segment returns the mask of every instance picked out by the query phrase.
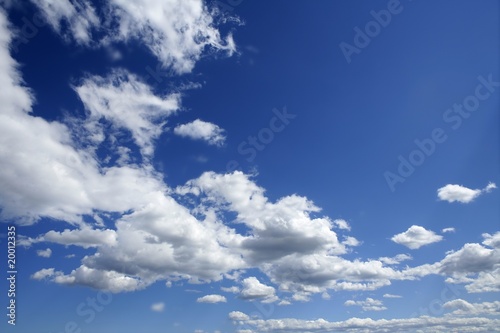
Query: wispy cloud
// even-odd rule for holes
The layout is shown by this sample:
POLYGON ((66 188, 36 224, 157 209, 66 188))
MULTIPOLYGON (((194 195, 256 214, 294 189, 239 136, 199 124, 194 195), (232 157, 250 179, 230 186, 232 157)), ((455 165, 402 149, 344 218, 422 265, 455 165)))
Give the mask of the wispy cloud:
POLYGON ((384 306, 382 301, 371 298, 367 298, 364 300, 357 301, 351 300, 349 300, 344 303, 345 306, 357 306, 361 307, 363 311, 382 311, 388 309, 384 306))
POLYGON ((159 303, 155 303, 151 305, 151 310, 155 312, 163 312, 165 307, 165 304, 162 302, 157 302, 159 303))

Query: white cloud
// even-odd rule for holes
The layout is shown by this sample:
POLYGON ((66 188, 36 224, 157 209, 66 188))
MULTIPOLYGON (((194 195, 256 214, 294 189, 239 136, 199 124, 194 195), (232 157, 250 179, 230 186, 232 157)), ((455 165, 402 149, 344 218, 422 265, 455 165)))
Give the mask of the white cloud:
POLYGON ((491 182, 489 182, 487 186, 482 190, 487 193, 488 193, 492 191, 492 190, 497 188, 496 184, 491 182))
POLYGON ((225 292, 234 293, 235 293, 235 294, 240 292, 240 289, 239 288, 235 286, 230 286, 232 287, 221 287, 221 290, 225 292))
POLYGON ((452 232, 451 233, 455 232, 455 228, 453 227, 446 227, 448 228, 443 228, 442 231, 442 233, 448 233, 452 232))
POLYGON ((329 256, 322 253, 306 255, 296 254, 287 256, 276 261, 275 265, 265 265, 264 272, 271 278, 274 283, 279 283, 280 290, 292 291, 299 290, 315 293, 323 292, 327 289, 355 291, 368 290, 374 290, 390 284, 390 280, 412 279, 413 277, 397 271, 390 267, 385 267, 381 261, 374 260, 364 261, 355 260, 351 261, 335 256, 329 256))
POLYGON ((121 213, 141 207, 152 201, 157 194, 165 191, 166 187, 152 168, 140 168, 136 165, 103 167, 90 152, 78 149, 80 137, 74 138, 68 127, 58 122, 50 122, 30 115, 33 100, 30 91, 23 86, 15 62, 8 53, 8 45, 10 38, 4 15, 0 15, 0 82, 4 82, 0 94, 2 105, 0 113, 0 146, 9 148, 0 150, 0 162, 2 169, 0 176, 0 197, 1 217, 5 219, 17 219, 18 223, 31 224, 43 216, 76 224, 82 224, 82 214, 92 215, 95 210, 121 213))
MULTIPOLYGON (((8 53, 9 34, 5 15, 0 14, 0 95, 2 102, 0 113, 0 146, 9 148, 0 150, 0 206, 3 219, 20 219, 21 223, 30 224, 43 217, 69 222, 72 228, 62 231, 50 231, 30 241, 97 248, 82 259, 80 266, 63 272, 60 268, 44 268, 31 276, 35 279, 47 279, 59 284, 80 285, 116 292, 139 290, 157 281, 176 281, 183 279, 196 284, 238 276, 243 269, 256 268, 267 274, 272 284, 293 295, 293 300, 307 300, 313 293, 323 293, 329 290, 373 290, 390 284, 392 280, 412 279, 427 274, 449 275, 456 281, 464 281, 459 273, 474 281, 463 282, 471 290, 495 289, 497 256, 486 246, 495 246, 497 235, 485 236, 483 250, 474 252, 473 258, 490 257, 484 265, 473 271, 471 264, 461 272, 453 267, 451 256, 433 266, 401 271, 386 266, 382 260, 349 260, 339 257, 346 253, 346 244, 340 243, 333 228, 348 230, 345 225, 319 216, 320 209, 304 196, 290 195, 271 202, 265 195, 265 190, 257 185, 249 176, 239 172, 224 175, 208 172, 172 191, 146 158, 142 163, 132 163, 125 158, 111 166, 82 143, 86 140, 92 145, 104 144, 106 137, 93 117, 110 122, 118 130, 128 130, 146 157, 153 153, 157 132, 161 130, 166 117, 177 109, 177 98, 155 96, 148 86, 128 72, 115 72, 104 78, 89 75, 75 90, 80 89, 88 115, 79 123, 65 125, 57 121, 49 122, 30 114, 33 101, 32 93, 23 85, 15 62, 8 53), (226 212, 235 213, 235 223, 243 224, 248 231, 243 235, 220 217, 226 212), (106 223, 97 221, 98 230, 91 228, 85 221, 94 216, 108 216, 106 223), (132 115, 128 103, 138 107, 137 114, 132 115), (194 205, 186 204, 183 199, 194 196, 194 205), (87 126, 81 131, 75 130, 71 125, 87 126), (144 129, 128 121, 133 117, 144 129), (106 109, 110 103, 114 105, 113 110, 106 109), (125 108, 125 113, 114 112, 125 108)), ((245 298, 272 302, 277 300, 274 288, 248 279, 240 294, 245 298)), ((116 159, 132 153, 133 147, 125 147, 116 159)), ((354 240, 347 237, 347 243, 353 244, 354 240)))
POLYGON ((498 249, 500 249, 500 230, 493 235, 486 233, 482 234, 482 236, 484 239, 485 240, 481 243, 487 246, 492 247, 498 249))
POLYGON ((500 291, 500 245, 491 240, 495 237, 486 234, 484 244, 488 246, 494 246, 493 249, 485 247, 479 244, 473 243, 466 244, 458 251, 449 253, 444 259, 435 265, 440 273, 450 277, 445 281, 451 283, 464 283, 467 291, 472 293, 491 292, 495 292, 500 291))
POLYGON ((242 281, 242 289, 239 295, 239 297, 246 300, 261 299, 275 299, 275 288, 266 285, 261 283, 256 277, 248 277, 242 281))
POLYGON ((393 257, 382 257, 378 259, 380 261, 388 265, 395 265, 400 263, 404 261, 413 259, 410 255, 406 254, 399 254, 393 257))
POLYGON ((476 317, 464 318, 453 316, 433 317, 425 316, 414 318, 392 319, 382 319, 376 320, 369 318, 351 318, 344 321, 332 322, 322 319, 309 320, 292 318, 268 319, 252 319, 244 313, 238 312, 239 321, 237 323, 246 326, 248 332, 265 332, 269 333, 288 332, 307 332, 312 333, 319 332, 338 332, 361 333, 367 332, 376 333, 394 333, 407 332, 430 333, 465 332, 493 332, 500 326, 500 320, 481 317, 476 317))
POLYGON ((484 247, 479 244, 471 243, 466 244, 458 251, 449 253, 439 264, 439 268, 440 272, 448 274, 473 273, 478 273, 487 270, 493 269, 499 262, 500 257, 499 256, 498 250, 490 249, 484 247))
POLYGON ((37 250, 37 255, 41 257, 50 258, 52 254, 52 250, 49 248, 48 248, 44 250, 37 250))
POLYGON ((41 280, 55 275, 55 269, 53 268, 48 268, 46 269, 42 269, 38 271, 31 275, 31 278, 37 280, 41 280))
POLYGON ((341 243, 344 245, 353 247, 358 246, 362 244, 362 242, 361 242, 354 237, 350 236, 345 236, 343 241, 341 243))
POLYGON ((68 40, 71 36, 78 44, 88 45, 92 43, 92 30, 99 27, 100 21, 91 2, 84 0, 31 0, 40 10, 47 21, 55 31, 61 34, 68 40), (69 30, 69 34, 63 31, 63 26, 67 26, 69 30))
POLYGON ((222 209, 237 213, 237 223, 244 223, 251 231, 250 235, 239 240, 239 246, 244 252, 246 259, 250 264, 254 265, 279 259, 294 253, 308 254, 320 251, 330 254, 339 254, 347 252, 344 245, 339 242, 336 234, 332 229, 332 222, 327 217, 317 218, 311 218, 310 213, 321 211, 311 201, 304 197, 293 195, 284 197, 272 204, 264 194, 264 189, 258 186, 246 175, 238 171, 223 175, 212 172, 206 172, 196 179, 188 181, 185 186, 177 187, 176 192, 181 195, 194 194, 203 204, 195 209, 203 211, 207 210, 222 209))
POLYGON ((216 303, 227 302, 226 297, 225 297, 221 295, 211 294, 212 295, 208 295, 198 298, 196 302, 201 303, 216 303))
POLYGON ((229 317, 231 320, 238 321, 242 321, 249 320, 250 318, 249 316, 239 311, 233 311, 229 313, 229 317))
POLYGON ((494 183, 490 183, 483 189, 472 189, 465 187, 461 185, 453 184, 449 184, 442 187, 437 190, 438 198, 441 200, 451 202, 470 203, 480 195, 484 193, 487 193, 496 188, 496 186, 494 183))
POLYGON ((151 310, 155 312, 163 312, 165 307, 165 304, 162 302, 157 302, 159 303, 155 303, 151 305, 151 310))
MULTIPOLYGON (((223 38, 215 25, 225 20, 218 20, 216 12, 210 12, 202 0, 107 0, 104 4, 103 17, 99 18, 90 1, 84 0, 32 0, 55 31, 61 35, 67 40, 72 38, 77 43, 81 45, 92 46, 100 44, 107 47, 112 43, 117 41, 126 42, 134 40, 144 44, 159 60, 164 67, 173 69, 175 73, 181 74, 190 72, 205 51, 215 52, 224 52, 230 56, 237 50, 230 33, 223 38), (101 40, 95 40, 94 31, 105 32, 101 40)), ((239 23, 238 18, 232 18, 232 23, 239 23)))
POLYGON ((344 230, 350 231, 351 229, 350 224, 349 226, 348 222, 343 219, 336 219, 333 221, 333 225, 339 229, 344 230))
POLYGON ((419 266, 405 269, 404 274, 414 277, 425 276, 431 274, 439 274, 447 277, 445 283, 464 284, 466 290, 470 293, 493 292, 500 291, 500 244, 497 240, 500 236, 500 231, 493 235, 487 234, 483 234, 484 240, 482 244, 472 243, 467 243, 460 249, 456 251, 449 251, 442 260, 433 264, 426 264, 419 266))
POLYGON ((363 311, 382 311, 388 309, 384 306, 382 301, 371 298, 369 298, 369 297, 364 300, 357 301, 351 300, 346 301, 344 304, 346 306, 357 306, 361 307, 363 311))
POLYGON ((118 29, 112 32, 111 40, 137 40, 145 44, 156 57, 162 62, 165 67, 171 67, 178 73, 185 73, 191 71, 205 49, 209 48, 216 51, 223 51, 231 55, 236 49, 231 35, 223 38, 215 27, 214 17, 208 12, 207 8, 202 0, 140 0, 136 1, 120 0, 109 0, 111 14, 118 24, 118 29))
POLYGON ((469 283, 465 285, 466 290, 470 293, 500 292, 500 268, 497 268, 490 271, 481 272, 477 274, 477 277, 471 279, 467 279, 464 283, 469 283))
POLYGON ((444 309, 456 309, 451 313, 454 315, 466 315, 464 316, 473 315, 498 315, 500 312, 500 301, 489 302, 477 303, 470 303, 462 299, 456 299, 443 304, 444 309))
POLYGON ((95 144, 105 140, 102 119, 106 119, 118 129, 122 128, 130 131, 136 143, 140 148, 144 156, 149 157, 154 153, 154 142, 163 132, 166 118, 176 112, 180 108, 179 94, 174 93, 163 97, 159 97, 153 94, 150 87, 143 82, 136 76, 124 70, 115 70, 106 77, 94 76, 89 76, 78 86, 74 88, 89 114, 84 124, 95 144))
POLYGON ((115 271, 107 271, 90 268, 85 266, 81 266, 66 276, 62 271, 56 271, 52 268, 52 272, 43 269, 35 273, 32 277, 38 280, 41 275, 44 278, 49 278, 56 283, 70 285, 82 285, 102 290, 104 290, 116 293, 126 291, 132 291, 144 288, 146 285, 137 279, 115 271))
POLYGON ((426 245, 441 241, 443 237, 434 233, 433 231, 427 230, 421 226, 413 225, 406 231, 402 233, 395 235, 390 239, 394 242, 403 245, 411 249, 417 249, 425 245, 426 245))
POLYGON ((197 119, 189 123, 180 125, 174 128, 174 133, 178 135, 183 137, 187 137, 196 140, 202 140, 207 142, 208 144, 213 145, 220 146, 224 144, 226 138, 224 134, 224 130, 218 126, 212 123, 203 121, 199 119, 197 119))
POLYGON ((107 229, 106 230, 92 229, 85 227, 82 229, 78 229, 72 230, 66 229, 62 232, 50 231, 45 234, 34 239, 30 239, 29 243, 50 242, 65 245, 76 245, 84 248, 95 247, 105 245, 112 246, 116 244, 117 240, 116 231, 107 229))
POLYGON ((403 297, 399 295, 389 294, 384 294, 383 297, 386 298, 401 298, 403 297))

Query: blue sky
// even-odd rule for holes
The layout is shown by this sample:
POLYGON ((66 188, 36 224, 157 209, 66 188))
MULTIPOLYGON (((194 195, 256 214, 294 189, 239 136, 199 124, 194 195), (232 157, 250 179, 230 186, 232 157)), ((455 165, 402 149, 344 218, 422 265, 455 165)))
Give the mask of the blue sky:
POLYGON ((0 1, 0 166, 0 194, 1 244, 7 261, 8 226, 16 226, 16 297, 6 296, 10 286, 5 278, 0 283, 4 310, 13 299, 16 305, 15 326, 6 315, 0 325, 5 332, 216 332, 492 332, 500 326, 500 272, 499 149, 499 6, 497 1, 337 1, 143 0, 132 2, 122 0, 0 1))

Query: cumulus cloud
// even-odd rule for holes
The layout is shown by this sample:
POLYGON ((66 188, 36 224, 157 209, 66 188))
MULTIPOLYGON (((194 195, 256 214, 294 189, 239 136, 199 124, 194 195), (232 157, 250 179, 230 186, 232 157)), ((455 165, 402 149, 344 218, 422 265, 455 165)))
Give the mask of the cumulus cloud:
POLYGON ((406 231, 402 233, 393 236, 391 239, 394 242, 405 246, 411 249, 417 249, 425 245, 426 245, 441 241, 443 238, 442 236, 437 234, 430 230, 428 230, 421 226, 413 225, 406 231))
POLYGON ((55 275, 55 269, 53 268, 45 268, 47 269, 42 269, 38 271, 31 275, 31 278, 37 280, 41 280, 55 275))
POLYGON ((239 311, 233 311, 229 313, 229 318, 232 320, 238 321, 242 321, 249 320, 250 318, 249 316, 244 313, 243 313, 239 311))
POLYGON ((460 316, 481 315, 498 315, 500 312, 500 301, 489 302, 477 303, 470 303, 462 299, 456 299, 443 304, 444 309, 451 309, 453 310, 452 314, 460 316))
POLYGON ((203 121, 199 119, 197 119, 189 123, 180 125, 179 125, 174 128, 174 133, 178 135, 183 137, 187 137, 196 140, 202 140, 206 142, 211 145, 222 146, 224 143, 226 138, 224 134, 224 130, 218 126, 212 123, 203 121))
POLYGON ((449 184, 442 187, 437 190, 437 194, 439 199, 443 201, 465 203, 469 203, 476 199, 481 194, 490 192, 491 190, 496 189, 496 185, 494 183, 490 183, 483 189, 472 189, 465 187, 461 185, 453 184, 449 184))
POLYGON ((377 333, 394 333, 415 331, 420 333, 471 332, 490 332, 495 331, 500 324, 500 320, 481 317, 471 317, 465 318, 453 316, 434 317, 424 316, 415 318, 393 319, 382 319, 376 320, 369 318, 351 318, 344 321, 331 322, 321 318, 313 320, 309 320, 293 318, 269 319, 252 319, 246 314, 239 312, 235 315, 233 311, 233 316, 239 317, 237 323, 243 325, 248 328, 248 332, 265 332, 269 333, 288 332, 339 332, 362 333, 367 331, 377 333))
POLYGON ((196 302, 201 303, 216 303, 227 302, 226 297, 222 296, 223 295, 212 294, 210 295, 206 295, 202 297, 198 298, 196 302))
POLYGON ((443 228, 442 231, 442 233, 451 233, 455 232, 455 228, 453 227, 446 227, 448 228, 443 228))
POLYGON ((183 186, 177 188, 176 192, 181 195, 193 194, 201 199, 203 205, 197 210, 217 209, 221 207, 237 214, 237 222, 246 225, 251 231, 251 235, 240 239, 240 245, 248 261, 254 265, 279 259, 293 253, 305 254, 323 251, 333 254, 345 253, 345 246, 339 242, 336 234, 332 229, 332 221, 326 217, 318 218, 311 218, 309 214, 321 211, 307 198, 295 195, 286 196, 273 203, 264 195, 264 190, 252 181, 249 176, 241 172, 237 171, 230 174, 223 175, 212 172, 206 172, 196 179, 190 180, 183 186))
POLYGON ((403 297, 399 295, 389 294, 384 294, 383 297, 386 298, 401 298, 403 297))
MULTIPOLYGON (((208 172, 176 189, 174 194, 181 199, 194 195, 201 204, 187 208, 166 193, 173 193, 147 160, 140 164, 105 165, 92 151, 82 146, 81 139, 89 141, 90 146, 102 145, 106 135, 99 130, 99 124, 106 120, 118 130, 130 132, 137 146, 146 157, 153 152, 155 139, 165 119, 178 108, 176 96, 156 97, 147 85, 130 73, 116 70, 107 76, 87 76, 75 89, 88 113, 80 124, 85 131, 79 132, 59 122, 49 122, 30 115, 33 98, 29 90, 23 86, 15 62, 8 53, 9 34, 2 14, 0 34, 0 80, 5 83, 0 92, 3 103, 0 115, 0 145, 11 148, 0 151, 2 170, 0 174, 0 202, 2 218, 17 218, 26 223, 32 223, 43 217, 70 222, 77 227, 61 231, 50 231, 29 241, 51 242, 88 248, 95 247, 96 252, 83 258, 80 266, 66 272, 60 270, 44 271, 43 277, 59 284, 80 285, 117 292, 141 289, 159 280, 184 279, 193 282, 217 281, 237 270, 252 267, 261 268, 276 283, 293 293, 296 298, 307 298, 308 293, 323 292, 327 288, 350 290, 374 289, 389 284, 391 278, 400 278, 401 274, 375 261, 353 262, 337 257, 347 252, 344 244, 339 241, 333 223, 328 217, 316 217, 321 210, 305 197, 291 194, 273 202, 264 195, 265 191, 248 176, 240 172, 224 175, 208 172), (95 229, 84 223, 83 216, 94 216, 102 211, 112 213, 113 229, 95 229), (219 218, 223 211, 236 212, 236 223, 244 224, 250 230, 244 236, 219 218), (331 265, 325 276, 315 261, 331 265), (137 107, 132 115, 131 106, 137 107)), ((240 295, 248 298, 260 296, 256 289, 248 285, 240 295)), ((275 301, 270 286, 265 286, 262 301, 275 301)), ((337 226, 346 229, 345 225, 338 222, 337 226)), ((355 240, 347 238, 349 245, 355 240)))
MULTIPOLYGON (((451 254, 440 263, 416 269, 400 271, 390 265, 406 258, 398 257, 375 260, 348 260, 340 256, 347 253, 346 246, 354 246, 359 242, 353 237, 345 236, 339 241, 335 230, 349 231, 349 224, 320 215, 321 211, 309 198, 293 194, 272 201, 250 176, 240 172, 225 174, 207 172, 172 190, 150 162, 158 138, 164 129, 165 120, 179 108, 181 98, 176 95, 157 96, 148 85, 131 73, 118 70, 104 76, 88 75, 74 88, 87 112, 80 122, 50 122, 32 115, 33 94, 23 84, 15 62, 8 53, 10 37, 5 16, 0 13, 0 81, 4 83, 0 92, 2 107, 0 111, 0 146, 9 148, 0 150, 0 213, 2 219, 17 219, 18 223, 31 224, 44 217, 70 223, 64 231, 49 231, 26 242, 31 243, 49 242, 94 249, 82 259, 78 267, 41 269, 32 275, 32 279, 46 279, 58 284, 87 286, 98 289, 120 292, 139 290, 157 281, 186 281, 196 283, 219 281, 225 277, 236 280, 241 271, 251 268, 260 269, 276 288, 294 295, 283 302, 308 300, 313 293, 323 294, 329 290, 374 290, 390 284, 392 280, 414 279, 427 274, 441 274, 466 284, 467 290, 491 290, 498 287, 493 283, 498 275, 496 254, 490 255, 498 236, 486 236, 483 244, 472 253, 472 257, 484 258, 485 264, 475 269, 469 267, 460 271, 451 254), (96 148, 113 143, 118 155, 108 160, 96 155, 96 148), (123 146, 117 133, 130 135, 134 144, 123 146), (130 162, 126 155, 145 156, 142 161, 130 162), (225 212, 235 216, 233 223, 224 220, 225 212), (238 233, 234 224, 242 224, 246 233, 238 233), (100 126, 105 123, 112 127, 111 135, 100 126), (87 221, 93 217, 97 223, 90 225, 87 221)), ((155 43, 167 37, 154 31, 176 23, 165 20, 162 9, 165 3, 176 13, 187 6, 202 2, 188 1, 171 6, 175 1, 156 3, 150 8, 135 8, 139 3, 112 2, 115 14, 124 31, 117 39, 141 38, 141 34, 154 34, 145 43, 155 43), (130 27, 143 27, 146 17, 157 9, 164 26, 135 33, 130 27)), ((243 280, 239 293, 241 298, 273 302, 277 300, 275 288, 252 277, 243 280)), ((180 71, 188 70, 195 62, 197 54, 188 59, 183 52, 172 56, 161 45, 154 49, 167 59, 166 63, 180 71)), ((207 14, 205 7, 200 7, 199 16, 207 14)), ((201 52, 197 46, 188 46, 201 52)), ((151 24, 158 25, 155 17, 151 24)))
POLYGON ((52 254, 52 250, 49 248, 48 248, 44 250, 37 250, 37 255, 41 257, 50 258, 52 254))
POLYGON ((443 259, 433 264, 426 264, 419 266, 405 269, 404 273, 415 277, 436 274, 442 275, 447 277, 445 281, 448 283, 460 284, 464 284, 467 291, 471 293, 492 292, 500 291, 500 242, 497 241, 500 239, 500 231, 493 235, 487 234, 483 234, 484 240, 482 244, 474 243, 467 243, 463 247, 456 251, 449 251, 443 259))
POLYGON ((246 300, 261 299, 274 300, 276 299, 275 292, 275 288, 261 283, 256 277, 248 277, 242 281, 242 289, 239 295, 239 297, 246 300))
POLYGON ((379 300, 373 299, 368 297, 364 300, 357 301, 351 300, 346 301, 344 304, 346 306, 357 306, 361 307, 363 311, 382 311, 387 309, 384 305, 383 307, 383 302, 379 300))
POLYGON ((162 302, 157 302, 159 303, 155 303, 151 305, 151 310, 155 312, 163 312, 165 307, 165 304, 162 302))

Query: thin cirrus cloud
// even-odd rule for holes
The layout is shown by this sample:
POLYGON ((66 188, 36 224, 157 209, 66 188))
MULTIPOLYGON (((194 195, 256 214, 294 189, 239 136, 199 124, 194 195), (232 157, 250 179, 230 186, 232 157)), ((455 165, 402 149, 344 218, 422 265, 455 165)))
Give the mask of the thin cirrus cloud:
POLYGON ((441 241, 443 237, 430 230, 428 230, 421 226, 413 225, 406 231, 402 233, 395 235, 390 239, 397 244, 403 245, 411 249, 418 249, 423 246, 426 245, 441 241))
POLYGON ((485 188, 481 189, 471 189, 461 185, 453 184, 449 184, 442 187, 437 190, 438 199, 442 201, 447 201, 451 203, 456 202, 465 203, 469 203, 473 201, 482 194, 491 192, 494 189, 496 189, 496 184, 490 182, 485 188))
POLYGON ((163 302, 159 302, 157 303, 153 303, 151 306, 151 310, 155 312, 163 312, 165 307, 165 304, 163 302))
POLYGON ((210 145, 221 146, 223 145, 226 139, 223 129, 216 125, 212 123, 203 121, 199 119, 194 120, 194 121, 184 124, 179 125, 174 128, 174 133, 182 137, 186 137, 195 140, 202 140, 206 142, 210 145))
POLYGON ((95 9, 89 1, 85 0, 63 0, 55 1, 31 0, 40 10, 46 20, 53 29, 67 40, 73 39, 79 44, 88 45, 92 43, 92 32, 99 28, 101 22, 96 13, 95 9), (68 31, 64 31, 63 27, 67 27, 68 31))
POLYGON ((192 70, 206 48, 231 55, 237 51, 231 33, 222 38, 219 31, 214 25, 214 18, 207 8, 202 0, 141 0, 137 1, 119 0, 108 0, 104 2, 106 16, 101 18, 96 14, 96 10, 88 0, 70 0, 52 1, 32 0, 55 31, 68 40, 73 39, 77 44, 89 45, 97 32, 106 31, 106 35, 101 40, 94 44, 106 46, 113 42, 126 42, 134 40, 144 44, 158 59, 164 67, 171 68, 177 74, 187 73, 192 70))
POLYGON ((176 92, 161 98, 153 94, 152 89, 135 75, 125 70, 114 70, 105 77, 97 76, 89 76, 79 85, 74 88, 89 113, 81 126, 89 132, 88 136, 94 144, 99 144, 106 139, 106 135, 102 119, 118 129, 122 128, 130 132, 135 142, 144 156, 149 157, 154 153, 154 142, 162 133, 168 117, 176 112, 180 106, 180 96, 176 92))

